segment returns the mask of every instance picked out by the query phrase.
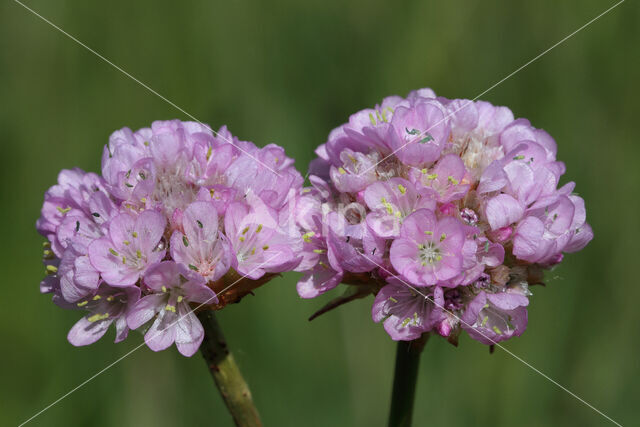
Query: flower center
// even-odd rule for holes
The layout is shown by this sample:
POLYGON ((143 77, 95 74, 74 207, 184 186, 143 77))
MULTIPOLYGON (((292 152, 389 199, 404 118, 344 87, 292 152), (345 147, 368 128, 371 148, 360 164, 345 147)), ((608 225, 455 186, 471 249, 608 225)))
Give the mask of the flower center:
POLYGON ((442 259, 441 251, 439 247, 433 242, 429 242, 427 243, 418 245, 419 251, 419 258, 423 266, 434 264, 442 259))
POLYGON ((184 209, 196 199, 197 192, 198 188, 185 180, 184 169, 178 162, 173 169, 158 171, 156 178, 156 183, 152 198, 162 203, 166 214, 170 219, 176 208, 184 209))

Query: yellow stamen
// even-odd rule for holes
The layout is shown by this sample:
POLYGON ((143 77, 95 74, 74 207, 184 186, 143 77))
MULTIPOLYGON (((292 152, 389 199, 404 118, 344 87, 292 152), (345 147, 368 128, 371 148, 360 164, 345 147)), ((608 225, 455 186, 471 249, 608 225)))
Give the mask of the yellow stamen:
POLYGON ((87 318, 88 321, 92 323, 97 321, 106 319, 109 317, 109 313, 105 313, 103 314, 95 314, 87 318))
POLYGON ((386 209, 389 215, 393 214, 393 206, 388 202, 387 201, 385 197, 381 198, 381 202, 386 209))

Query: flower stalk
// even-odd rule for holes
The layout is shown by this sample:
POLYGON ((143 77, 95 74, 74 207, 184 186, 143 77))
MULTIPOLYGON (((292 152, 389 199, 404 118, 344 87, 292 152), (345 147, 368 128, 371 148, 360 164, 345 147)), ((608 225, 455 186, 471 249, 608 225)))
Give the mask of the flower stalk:
POLYGON ((258 411, 253 402, 250 390, 241 373, 229 349, 213 310, 205 310, 198 313, 198 317, 204 328, 205 336, 200 349, 211 374, 237 427, 262 427, 258 411))
POLYGON ((390 412, 388 424, 389 427, 407 427, 411 426, 416 387, 420 357, 423 349, 429 337, 427 332, 417 339, 412 341, 398 341, 390 412))

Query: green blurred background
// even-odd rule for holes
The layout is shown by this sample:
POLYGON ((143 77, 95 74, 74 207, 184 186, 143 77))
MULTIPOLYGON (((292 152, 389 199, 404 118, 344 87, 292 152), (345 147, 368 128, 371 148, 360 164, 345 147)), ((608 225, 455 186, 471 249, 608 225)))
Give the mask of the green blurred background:
MULTIPOLYGON (((273 141, 284 146, 304 174, 314 147, 352 112, 374 104, 383 97, 429 86, 443 96, 472 98, 610 6, 613 1, 377 1, 117 1, 103 2, 30 0, 30 6, 198 118, 216 128, 227 123, 234 134, 262 145, 273 141)), ((597 237, 583 252, 567 256, 564 263, 548 275, 548 287, 534 289, 527 333, 505 344, 510 350, 622 424, 637 425, 640 395, 638 281, 640 229, 638 187, 640 180, 638 133, 640 10, 636 2, 628 1, 482 97, 549 131, 559 143, 559 158, 568 164, 565 180, 576 180, 597 237)), ((73 348, 64 338, 80 313, 62 311, 39 293, 41 240, 34 230, 44 191, 55 182, 58 170, 76 166, 98 172, 102 147, 113 129, 146 127, 152 120, 187 117, 11 1, 0 5, 0 221, 2 225, 0 315, 0 424, 15 426, 142 342, 138 333, 120 345, 112 344, 113 334, 87 348, 73 348)), ((306 318, 326 300, 300 300, 294 291, 298 274, 286 274, 219 316, 268 426, 382 426, 386 421, 395 347, 382 328, 370 321, 370 299, 359 301, 308 323, 306 318)), ((437 338, 430 341, 422 358, 414 425, 455 426, 482 425, 607 425, 605 419, 503 351, 490 355, 486 347, 463 337, 458 349, 437 338)), ((186 359, 172 349, 156 354, 143 347, 34 420, 31 425, 152 426, 226 426, 232 423, 199 355, 186 359)))

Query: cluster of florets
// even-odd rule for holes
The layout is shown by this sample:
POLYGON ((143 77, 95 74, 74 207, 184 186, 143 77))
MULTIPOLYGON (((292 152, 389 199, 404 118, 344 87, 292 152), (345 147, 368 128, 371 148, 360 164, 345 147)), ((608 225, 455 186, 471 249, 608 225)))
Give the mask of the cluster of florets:
POLYGON ((303 265, 307 271, 296 287, 303 298, 313 298, 343 283, 354 285, 351 291, 329 304, 329 308, 367 293, 376 293, 372 314, 394 340, 414 340, 426 332, 434 332, 456 343, 462 329, 481 343, 491 344, 522 334, 526 326, 529 285, 541 283, 543 271, 561 262, 564 253, 581 250, 594 237, 585 219, 584 201, 573 193, 574 183, 557 186, 566 166, 556 159, 556 143, 545 131, 532 127, 526 119, 514 119, 511 110, 480 101, 451 100, 436 96, 429 88, 410 93, 406 99, 395 96, 385 98, 379 106, 353 114, 347 123, 331 131, 327 142, 317 149, 318 158, 310 165, 312 187, 302 196, 297 221, 304 230, 303 265))
POLYGON ((127 128, 114 132, 104 150, 102 161, 102 176, 77 169, 61 171, 57 184, 47 191, 37 229, 45 238, 44 261, 47 275, 41 284, 42 292, 53 293, 54 302, 65 308, 84 309, 88 313, 69 331, 68 340, 75 345, 91 344, 103 336, 111 324, 116 324, 116 342, 125 339, 130 329, 146 328, 145 341, 151 350, 159 351, 175 344, 182 354, 190 356, 197 350, 203 338, 203 329, 193 310, 204 305, 219 308, 242 297, 277 273, 293 269, 299 262, 302 239, 295 226, 285 229, 281 217, 288 217, 301 190, 303 180, 282 148, 272 144, 260 149, 250 142, 239 141, 223 127, 215 135, 207 125, 177 121, 153 122, 151 127, 133 132, 127 128))

